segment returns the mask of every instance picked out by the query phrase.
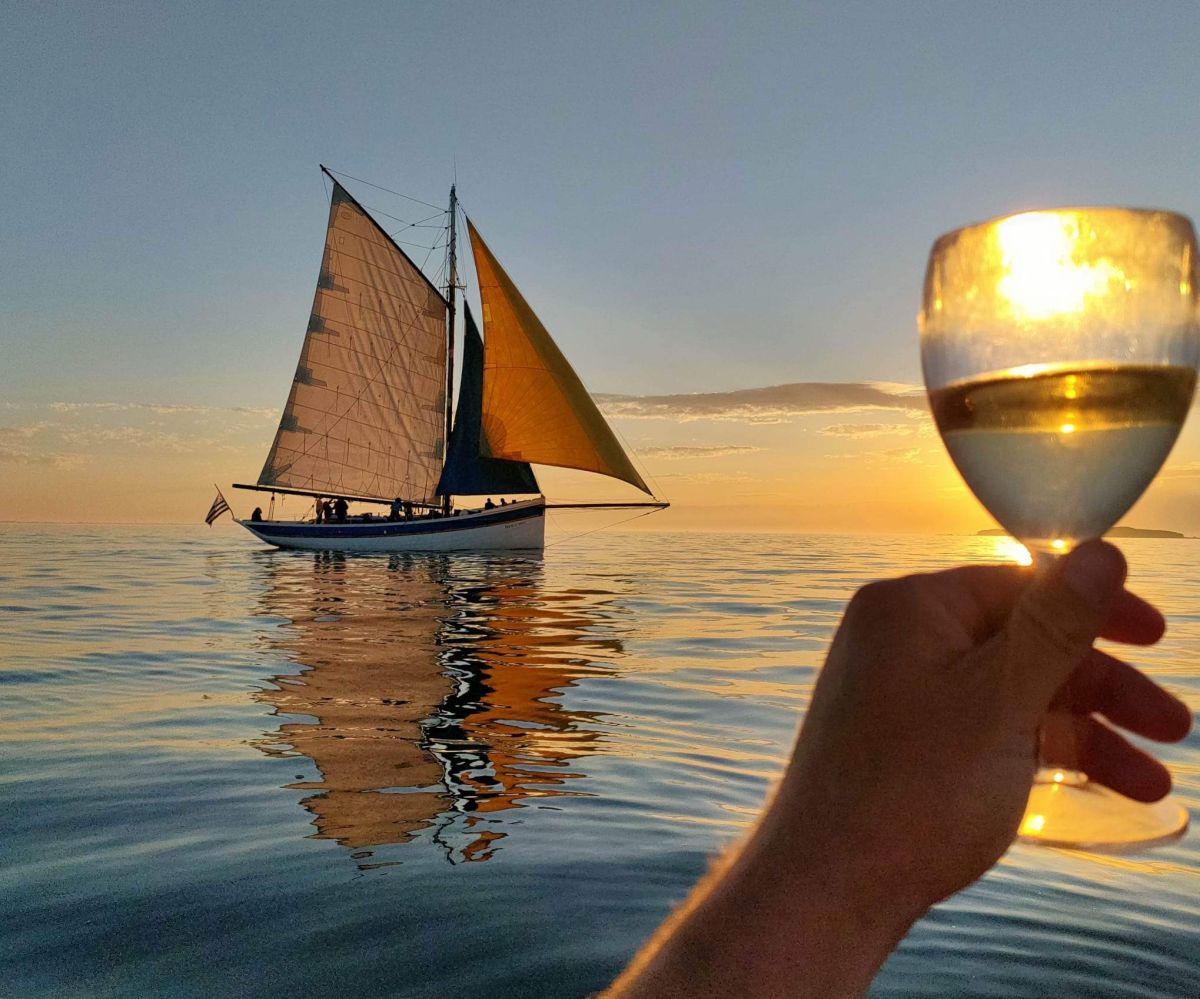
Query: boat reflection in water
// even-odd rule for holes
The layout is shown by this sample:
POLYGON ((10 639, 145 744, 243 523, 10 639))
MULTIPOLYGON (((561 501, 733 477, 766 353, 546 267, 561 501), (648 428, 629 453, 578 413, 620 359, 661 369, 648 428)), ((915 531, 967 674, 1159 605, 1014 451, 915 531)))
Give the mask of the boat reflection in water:
POLYGON ((307 716, 285 722, 257 745, 269 755, 310 757, 323 779, 288 786, 315 792, 301 802, 315 816, 316 838, 334 839, 364 861, 375 846, 406 843, 428 828, 451 862, 487 860, 513 827, 496 816, 531 800, 571 794, 570 783, 584 775, 572 761, 595 751, 599 727, 590 713, 565 709, 559 697, 582 676, 611 674, 624 649, 611 619, 621 612, 604 594, 548 591, 541 560, 502 556, 393 556, 389 561, 328 553, 312 555, 265 555, 267 584, 260 613, 286 619, 269 643, 301 668, 299 674, 274 676, 274 687, 255 695, 282 716, 307 716))

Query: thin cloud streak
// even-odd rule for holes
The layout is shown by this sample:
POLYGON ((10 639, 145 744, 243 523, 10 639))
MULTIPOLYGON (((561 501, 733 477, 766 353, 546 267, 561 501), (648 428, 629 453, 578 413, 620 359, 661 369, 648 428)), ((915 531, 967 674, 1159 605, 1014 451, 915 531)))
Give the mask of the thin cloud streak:
POLYGON ((760 452, 764 448, 748 445, 717 445, 713 446, 674 446, 642 447, 637 450, 639 456, 646 459, 675 460, 698 458, 706 458, 760 452))
POLYGON ((702 472, 674 472, 670 473, 662 473, 656 476, 657 479, 667 479, 706 484, 719 483, 746 483, 753 482, 760 484, 769 480, 753 479, 744 473, 702 472))
POLYGON ((825 458, 839 461, 870 462, 883 461, 887 462, 898 461, 909 463, 922 463, 929 457, 939 453, 937 449, 918 447, 900 447, 861 452, 841 452, 824 454, 825 458))
POLYGON ((806 414, 879 410, 896 410, 913 414, 926 412, 924 391, 909 386, 869 383, 791 383, 782 385, 722 392, 650 396, 602 394, 595 398, 610 417, 631 419, 661 419, 679 422, 689 422, 702 420, 759 424, 781 423, 806 414))
POLYGON ((21 447, 0 446, 0 464, 66 469, 74 468, 86 462, 86 456, 78 454, 50 453, 37 452, 29 448, 21 447))
POLYGON ((911 424, 838 424, 825 427, 819 432, 823 435, 834 436, 846 438, 866 438, 895 435, 907 436, 916 433, 918 429, 917 425, 911 424))
MULTIPOLYGON (((163 415, 189 414, 206 415, 235 413, 263 418, 273 418, 278 416, 278 410, 273 409, 246 407, 219 407, 195 405, 156 403, 100 402, 83 402, 57 401, 45 404, 31 404, 25 408, 47 408, 60 413, 99 412, 123 412, 140 411, 163 415)), ((17 408, 21 404, 10 404, 10 408, 17 408)))

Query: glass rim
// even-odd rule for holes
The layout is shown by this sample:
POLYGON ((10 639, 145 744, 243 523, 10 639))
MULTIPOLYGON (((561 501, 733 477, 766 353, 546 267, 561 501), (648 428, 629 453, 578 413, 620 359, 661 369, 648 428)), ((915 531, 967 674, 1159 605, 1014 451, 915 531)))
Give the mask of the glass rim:
POLYGON ((1103 204, 1068 204, 1052 206, 1021 209, 992 216, 946 230, 934 239, 933 244, 935 248, 949 238, 971 230, 990 227, 1009 219, 1025 215, 1049 214, 1119 212, 1132 215, 1153 216, 1168 216, 1186 223, 1195 232, 1195 226, 1190 216, 1180 211, 1170 209, 1144 206, 1103 204))

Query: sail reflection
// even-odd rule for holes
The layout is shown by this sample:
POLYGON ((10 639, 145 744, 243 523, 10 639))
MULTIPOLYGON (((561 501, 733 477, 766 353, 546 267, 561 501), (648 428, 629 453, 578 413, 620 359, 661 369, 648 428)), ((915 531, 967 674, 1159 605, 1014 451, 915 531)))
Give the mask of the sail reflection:
POLYGON ((601 727, 592 713, 564 708, 561 695, 588 674, 609 675, 624 651, 613 618, 621 613, 605 592, 553 591, 545 585, 541 561, 508 557, 393 556, 390 561, 327 554, 263 557, 267 582, 260 613, 286 619, 269 641, 302 671, 273 678, 274 686, 255 695, 287 719, 258 745, 268 755, 304 755, 313 761, 322 779, 288 786, 314 792, 301 802, 313 815, 317 838, 332 839, 355 851, 408 842, 428 828, 453 862, 487 860, 514 826, 497 814, 533 801, 576 793, 571 785, 584 775, 575 761, 597 750, 601 727))

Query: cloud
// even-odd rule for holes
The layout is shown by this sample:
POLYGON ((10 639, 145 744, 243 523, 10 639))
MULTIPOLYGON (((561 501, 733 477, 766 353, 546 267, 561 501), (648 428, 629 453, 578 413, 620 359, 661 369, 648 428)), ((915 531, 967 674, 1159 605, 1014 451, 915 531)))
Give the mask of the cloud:
POLYGON ((1193 478, 1200 477, 1200 462, 1191 461, 1193 462, 1184 462, 1166 466, 1159 473, 1158 478, 1193 478))
POLYGON ((39 452, 23 446, 0 446, 0 464, 32 466, 64 469, 78 466, 87 460, 85 455, 74 454, 39 452))
POLYGON ((907 462, 916 462, 921 460, 922 455, 930 453, 929 450, 918 447, 909 447, 907 448, 896 448, 883 450, 879 453, 881 457, 896 459, 907 462))
POLYGON ((874 423, 870 424, 838 424, 827 426, 820 431, 821 434, 835 436, 853 438, 867 438, 892 435, 911 435, 917 432, 918 426, 911 424, 885 424, 874 423))
POLYGON ((137 449, 147 449, 181 454, 217 450, 227 451, 239 449, 213 437, 174 433, 146 427, 122 425, 110 427, 63 428, 57 433, 60 440, 74 447, 97 449, 110 445, 118 450, 137 449))
POLYGON ((135 451, 168 454, 191 454, 211 452, 242 453, 254 438, 262 438, 266 428, 258 421, 231 409, 176 408, 127 403, 58 403, 25 406, 39 411, 38 417, 22 424, 0 427, 0 441, 4 441, 0 462, 33 466, 73 467, 98 455, 117 456, 135 451), (206 415, 197 419, 197 411, 206 415))
POLYGON ((719 472, 672 472, 655 475, 655 479, 670 479, 703 484, 720 483, 745 483, 753 481, 760 484, 764 481, 772 481, 770 480, 752 479, 743 473, 737 473, 731 474, 719 472))
POLYGON ((718 445, 714 446, 676 446, 644 447, 638 448, 638 456, 649 459, 674 460, 723 456, 758 452, 764 450, 759 447, 744 445, 718 445))
POLYGON ((912 463, 923 462, 928 455, 938 454, 938 449, 908 446, 870 451, 852 452, 826 453, 825 458, 840 460, 851 460, 856 462, 897 461, 912 463))
MULTIPOLYGON (((233 413, 273 419, 278 417, 279 410, 275 409, 244 407, 221 407, 197 405, 156 403, 104 402, 85 402, 58 401, 45 404, 30 404, 27 408, 47 408, 60 413, 103 412, 131 412, 135 411, 148 412, 160 415, 209 415, 233 413)), ((5 408, 18 408, 19 404, 10 404, 5 408)))
POLYGON ((792 383, 783 385, 721 392, 649 396, 599 395, 595 398, 611 417, 633 419, 662 419, 684 422, 706 420, 760 424, 784 422, 805 414, 829 412, 850 412, 874 410, 896 410, 908 413, 925 412, 926 406, 924 392, 913 386, 867 383, 792 383))
POLYGON ((15 438, 23 440, 28 440, 56 426, 48 421, 39 421, 35 423, 12 427, 0 427, 0 437, 11 439, 15 438))

